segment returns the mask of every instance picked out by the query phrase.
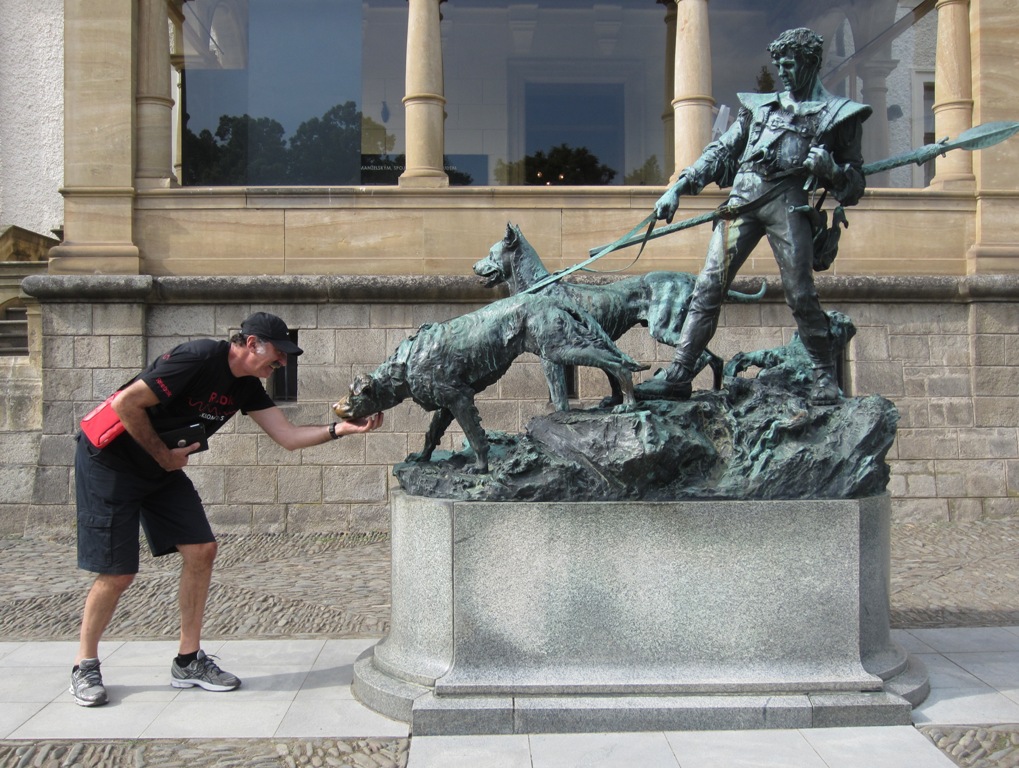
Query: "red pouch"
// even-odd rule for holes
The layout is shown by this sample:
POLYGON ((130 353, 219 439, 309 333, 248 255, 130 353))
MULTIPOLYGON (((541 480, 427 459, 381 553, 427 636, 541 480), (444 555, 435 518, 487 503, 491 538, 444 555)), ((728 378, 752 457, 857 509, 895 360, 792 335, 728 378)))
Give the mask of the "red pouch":
POLYGON ((80 423, 82 431, 95 448, 103 448, 110 444, 113 440, 126 430, 112 406, 112 401, 119 392, 114 392, 103 403, 85 416, 80 423))

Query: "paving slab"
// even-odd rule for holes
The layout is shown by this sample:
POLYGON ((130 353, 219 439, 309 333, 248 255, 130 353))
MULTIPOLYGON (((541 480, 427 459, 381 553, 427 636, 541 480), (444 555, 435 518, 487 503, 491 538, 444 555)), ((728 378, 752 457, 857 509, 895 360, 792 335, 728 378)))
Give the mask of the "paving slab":
POLYGON ((234 764, 262 768, 290 765, 480 767, 532 768, 584 765, 636 765, 635 757, 650 754, 666 759, 663 741, 681 767, 770 766, 779 755, 783 768, 838 768, 842 765, 1001 768, 1019 767, 1019 656, 1019 519, 957 523, 899 523, 892 527, 891 617, 897 643, 921 657, 931 672, 932 694, 913 714, 914 727, 726 732, 605 734, 583 747, 589 736, 411 737, 398 724, 357 705, 349 690, 354 658, 387 632, 389 617, 389 543, 386 533, 222 535, 206 627, 206 651, 225 657, 223 667, 248 676, 242 689, 227 695, 169 688, 166 679, 175 644, 177 559, 142 556, 142 572, 126 595, 101 647, 105 671, 116 702, 94 710, 75 707, 66 691, 82 603, 92 577, 76 569, 73 536, 48 533, 0 540, 0 670, 8 683, 0 694, 0 768, 30 765, 46 768, 76 765, 205 768, 234 764), (164 730, 176 714, 180 730, 164 730))

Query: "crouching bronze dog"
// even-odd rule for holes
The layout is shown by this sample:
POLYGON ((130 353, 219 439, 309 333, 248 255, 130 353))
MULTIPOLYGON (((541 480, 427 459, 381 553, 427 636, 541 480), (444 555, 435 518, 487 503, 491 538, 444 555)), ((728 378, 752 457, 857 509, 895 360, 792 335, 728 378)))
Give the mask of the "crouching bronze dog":
MULTIPOLYGON (((601 368, 618 382, 624 396, 620 411, 634 408, 632 373, 647 368, 621 352, 593 318, 570 303, 547 296, 526 294, 497 301, 483 308, 445 322, 423 325, 371 374, 355 378, 348 395, 332 406, 340 419, 356 418, 388 409, 409 398, 428 411, 435 411, 421 452, 409 455, 408 461, 428 461, 454 418, 461 426, 475 455, 474 473, 488 473, 489 443, 474 401, 475 395, 500 379, 518 356, 526 351, 559 365, 574 364, 601 368)), ((560 410, 568 409, 565 399, 560 410)))
MULTIPOLYGON (((680 272, 657 271, 625 278, 602 286, 558 281, 539 290, 540 294, 557 296, 575 303, 590 314, 614 341, 635 325, 646 326, 653 338, 672 347, 677 345, 689 307, 695 276, 680 272)), ((515 224, 508 223, 504 238, 493 245, 487 256, 474 264, 473 270, 489 288, 505 283, 513 296, 530 288, 550 275, 537 253, 515 224)), ((544 365, 552 401, 557 404, 566 402, 565 379, 562 367, 547 361, 544 365)), ((699 359, 697 370, 710 366, 713 372, 715 389, 721 388, 723 364, 721 358, 706 350, 699 359)), ((756 294, 746 294, 730 290, 726 296, 730 301, 747 302, 761 300, 767 287, 763 284, 756 294)), ((613 394, 603 405, 621 402, 621 395, 610 378, 613 394)))
MULTIPOLYGON (((725 377, 735 377, 751 368, 760 368, 757 378, 762 381, 771 381, 783 384, 787 387, 802 387, 809 388, 813 381, 813 363, 797 332, 795 332, 789 343, 777 348, 737 353, 725 366, 724 371, 725 377)), ((836 310, 830 310, 826 312, 829 321, 829 325, 832 351, 835 356, 841 356, 856 332, 856 327, 848 316, 836 310)))

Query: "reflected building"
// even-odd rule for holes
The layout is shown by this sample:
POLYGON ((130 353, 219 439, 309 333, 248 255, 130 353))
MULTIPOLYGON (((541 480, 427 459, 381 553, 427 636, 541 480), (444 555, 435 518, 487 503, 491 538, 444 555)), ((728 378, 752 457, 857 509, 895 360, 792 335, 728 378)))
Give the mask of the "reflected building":
MULTIPOLYGON (((877 114, 868 127, 868 158, 904 151, 923 138, 916 126, 931 122, 933 104, 918 95, 933 87, 936 17, 933 0, 912 7, 889 0, 781 3, 778 8, 744 0, 699 0, 617 3, 583 1, 445 0, 409 47, 407 0, 271 2, 267 0, 189 0, 176 13, 174 63, 178 84, 176 177, 184 184, 243 184, 344 185, 397 183, 391 169, 405 165, 408 127, 406 103, 424 113, 424 122, 442 121, 425 139, 442 145, 424 148, 441 157, 450 183, 475 185, 568 184, 662 185, 674 171, 677 132, 684 155, 699 149, 711 135, 704 126, 720 128, 736 113, 738 91, 773 87, 767 46, 790 22, 818 30, 826 38, 826 85, 833 91, 873 105, 877 114), (257 178, 276 165, 273 155, 287 152, 299 129, 321 135, 323 116, 338 105, 355 104, 357 123, 346 121, 317 152, 332 173, 309 174, 300 167, 275 178, 257 178), (525 158, 544 157, 555 147, 588 151, 612 172, 610 180, 574 179, 553 168, 532 179, 523 172, 525 158), (247 153, 248 165, 207 172, 216 154, 247 153), (421 79, 422 93, 408 94, 406 74, 421 79), (230 129, 244 118, 250 146, 230 129)), ((917 186, 922 178, 903 173, 875 180, 875 186, 917 186)))

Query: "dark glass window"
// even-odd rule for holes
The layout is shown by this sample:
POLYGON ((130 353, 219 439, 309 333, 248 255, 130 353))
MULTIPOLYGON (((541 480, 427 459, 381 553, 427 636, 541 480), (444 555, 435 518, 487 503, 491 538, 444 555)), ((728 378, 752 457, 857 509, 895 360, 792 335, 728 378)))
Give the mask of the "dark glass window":
MULTIPOLYGON (((669 0, 448 0, 440 5, 445 99, 445 167, 452 185, 664 185, 670 177, 672 93, 666 93, 669 0)), ((185 185, 341 185, 396 184, 405 166, 405 55, 408 13, 406 0, 186 0, 183 27, 181 178, 185 185)), ((871 104, 876 112, 865 125, 864 152, 867 161, 907 151, 919 142, 930 117, 931 95, 922 91, 933 73, 936 39, 935 0, 713 0, 708 5, 711 45, 712 96, 716 103, 715 131, 720 132, 738 113, 738 92, 772 90, 777 86, 767 45, 785 29, 805 25, 825 36, 824 83, 832 92, 871 104)), ((924 176, 904 167, 869 179, 870 186, 919 186, 924 176)), ((677 56, 701 56, 706 52, 680 50, 677 56)))
POLYGON ((605 2, 601 0, 542 0, 536 3, 507 0, 448 0, 441 6, 447 120, 445 124, 446 150, 450 158, 471 159, 472 184, 582 185, 665 184, 670 172, 665 169, 665 138, 666 8, 652 0, 605 2))
MULTIPOLYGON (((288 356, 287 365, 274 370, 268 384, 267 391, 275 402, 296 402, 298 398, 298 366, 299 356, 288 356)), ((298 338, 298 330, 292 328, 289 332, 290 341, 299 345, 298 338)))
MULTIPOLYGON (((909 151, 922 140, 924 123, 931 119, 931 101, 925 101, 924 79, 916 75, 934 69, 936 38, 936 14, 933 0, 788 0, 775 3, 762 3, 755 0, 710 0, 709 9, 712 56, 713 97, 719 110, 729 121, 735 117, 739 104, 736 93, 774 90, 777 80, 767 47, 785 29, 807 26, 825 37, 822 81, 829 91, 875 106, 875 112, 864 125, 864 159, 869 162, 909 151)), ((906 187, 923 185, 922 175, 915 175, 909 166, 868 178, 869 187, 906 187)))
POLYGON ((183 130, 181 144, 183 185, 358 185, 366 183, 395 183, 402 150, 402 104, 407 3, 395 0, 191 0, 184 4, 183 36, 184 62, 181 79, 183 130))

